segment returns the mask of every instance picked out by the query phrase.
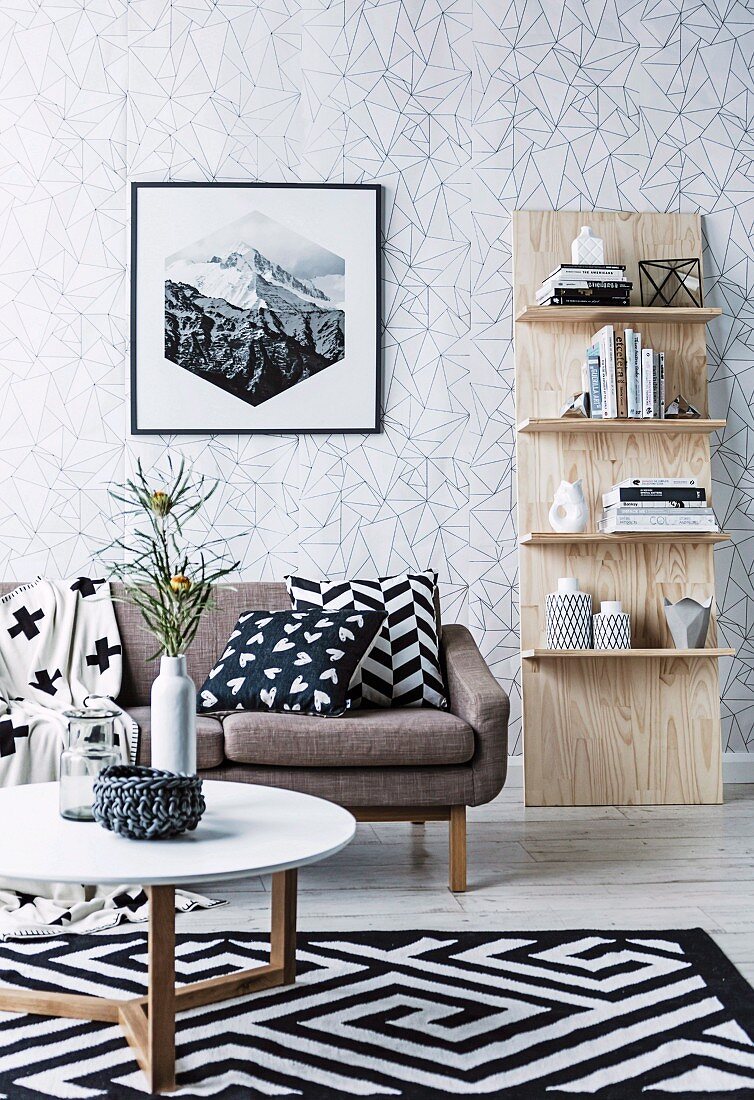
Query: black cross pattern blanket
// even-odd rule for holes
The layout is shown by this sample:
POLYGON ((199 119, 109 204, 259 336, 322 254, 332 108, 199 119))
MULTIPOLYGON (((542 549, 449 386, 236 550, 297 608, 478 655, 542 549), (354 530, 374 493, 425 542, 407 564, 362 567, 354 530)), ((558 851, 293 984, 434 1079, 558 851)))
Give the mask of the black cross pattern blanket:
MULTIPOLYGON (((89 578, 55 581, 41 579, 13 590, 0 600, 0 787, 57 780, 60 755, 65 743, 67 724, 62 712, 71 708, 82 708, 93 697, 115 698, 120 690, 122 661, 120 640, 108 582, 89 578)), ((124 716, 116 724, 124 760, 131 759, 132 724, 124 716)))
MULTIPOLYGON (((108 581, 82 577, 63 581, 41 579, 19 587, 0 599, 0 787, 56 780, 68 728, 62 711, 93 705, 111 705, 121 687, 122 650, 108 581)), ((139 886, 103 887, 93 891, 82 886, 30 882, 7 884, 2 881, 2 860, 0 856, 0 940, 55 935, 64 931, 85 932, 108 928, 125 921, 145 921, 149 915, 146 895, 139 886)), ((135 760, 138 752, 138 727, 123 711, 115 724, 124 761, 135 760)), ((220 903, 180 890, 175 900, 179 912, 220 903)))

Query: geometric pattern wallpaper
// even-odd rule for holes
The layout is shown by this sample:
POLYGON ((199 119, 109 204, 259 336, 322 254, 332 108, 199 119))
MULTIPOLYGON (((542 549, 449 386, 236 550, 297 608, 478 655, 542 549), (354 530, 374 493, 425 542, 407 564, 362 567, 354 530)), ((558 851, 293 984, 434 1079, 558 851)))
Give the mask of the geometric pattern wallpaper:
POLYGON ((445 618, 468 622, 512 702, 512 751, 520 751, 514 414, 510 265, 510 212, 517 208, 700 210, 704 215, 707 302, 725 308, 709 332, 712 413, 729 417, 714 458, 714 505, 734 541, 716 552, 721 635, 739 654, 722 665, 725 743, 730 751, 754 751, 754 593, 752 584, 754 413, 754 149, 749 118, 754 95, 754 12, 744 3, 687 5, 675 0, 558 4, 542 0, 166 0, 62 0, 54 5, 19 2, 0 10, 0 243, 3 259, 0 281, 0 576, 11 579, 86 569, 93 545, 111 529, 106 483, 121 479, 137 458, 157 471, 178 451, 223 483, 208 516, 216 532, 232 546, 246 577, 275 578, 292 569, 335 577, 433 566, 442 575, 445 618), (127 436, 128 180, 379 181, 384 187, 385 432, 378 436, 138 437, 127 436))

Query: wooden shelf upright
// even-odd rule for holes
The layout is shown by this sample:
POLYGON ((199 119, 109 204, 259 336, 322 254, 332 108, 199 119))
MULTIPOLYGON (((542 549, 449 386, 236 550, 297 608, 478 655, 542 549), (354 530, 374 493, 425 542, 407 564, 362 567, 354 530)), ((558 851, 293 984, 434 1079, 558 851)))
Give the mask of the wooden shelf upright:
POLYGON ((543 806, 701 804, 722 802, 720 703, 717 658, 732 652, 718 647, 714 613, 704 650, 675 650, 664 618, 663 601, 714 596, 713 546, 725 536, 595 536, 603 491, 628 476, 694 476, 710 495, 710 433, 724 426, 708 417, 706 327, 720 310, 645 309, 640 306, 638 260, 701 256, 701 222, 698 214, 520 211, 513 214, 513 262, 516 374, 518 519, 523 538, 519 550, 525 789, 526 804, 543 806), (640 330, 644 345, 665 351, 668 400, 679 392, 700 409, 702 421, 607 422, 591 427, 559 418, 559 408, 581 388, 581 362, 595 332, 606 323, 640 330), (545 649, 545 597, 561 576, 577 576, 598 610, 601 599, 620 599, 630 615, 635 658, 627 661, 625 654, 551 653, 545 649), (633 286, 630 308, 535 307, 535 292, 546 276, 569 258, 571 242, 586 223, 605 241, 606 261, 625 264, 633 286), (588 533, 571 537, 549 535, 548 512, 559 481, 582 479, 592 515, 588 533))

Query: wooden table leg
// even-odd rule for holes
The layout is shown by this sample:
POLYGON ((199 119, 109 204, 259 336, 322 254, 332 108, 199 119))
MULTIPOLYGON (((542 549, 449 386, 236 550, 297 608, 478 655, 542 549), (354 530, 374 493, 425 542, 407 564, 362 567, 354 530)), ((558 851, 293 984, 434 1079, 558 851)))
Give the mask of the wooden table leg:
POLYGON ((150 886, 148 890, 150 902, 149 927, 149 969, 147 1011, 148 1082, 152 1092, 170 1091, 175 1088, 175 892, 174 886, 150 886))
POLYGON ((270 964, 274 967, 280 967, 283 972, 283 984, 292 984, 296 979, 296 927, 297 905, 297 873, 296 868, 272 874, 271 930, 270 964))

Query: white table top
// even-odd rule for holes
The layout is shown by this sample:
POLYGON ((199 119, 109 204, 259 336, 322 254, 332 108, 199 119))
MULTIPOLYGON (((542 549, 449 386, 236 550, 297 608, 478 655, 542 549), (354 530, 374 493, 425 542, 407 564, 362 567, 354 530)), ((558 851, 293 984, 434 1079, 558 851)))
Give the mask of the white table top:
POLYGON ((348 845, 355 833, 355 818, 343 808, 311 796, 264 786, 229 782, 205 781, 202 788, 208 806, 196 830, 167 840, 131 840, 117 836, 96 823, 70 821, 59 817, 57 782, 0 789, 0 878, 15 881, 33 880, 100 885, 131 884, 175 885, 228 879, 274 872, 322 860, 348 845))

